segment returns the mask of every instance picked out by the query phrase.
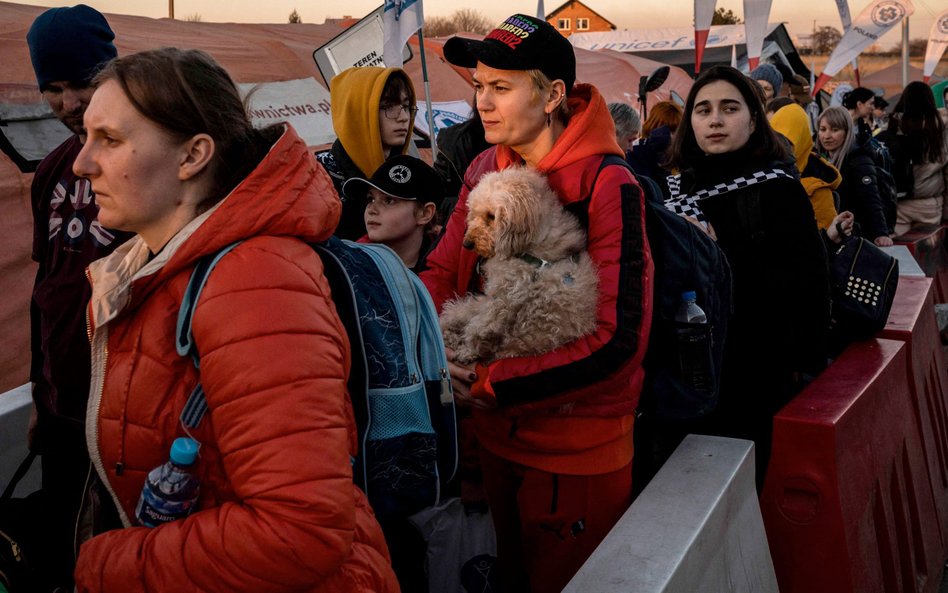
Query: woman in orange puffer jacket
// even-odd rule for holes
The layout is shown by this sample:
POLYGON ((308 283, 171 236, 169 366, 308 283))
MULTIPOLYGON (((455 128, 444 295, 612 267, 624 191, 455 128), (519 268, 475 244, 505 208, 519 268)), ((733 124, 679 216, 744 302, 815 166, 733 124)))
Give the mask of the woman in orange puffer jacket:
POLYGON ((84 119, 89 137, 73 168, 89 180, 99 197, 101 224, 139 234, 111 256, 93 263, 87 271, 94 291, 89 307, 93 378, 86 430, 94 471, 90 481, 90 512, 113 505, 123 528, 103 532, 103 518, 93 516, 94 533, 78 529, 82 544, 75 573, 78 592, 398 591, 381 532, 362 493, 352 484, 350 456, 355 454, 354 424, 345 385, 350 362, 346 334, 336 314, 318 257, 305 242, 329 238, 339 218, 339 203, 330 180, 292 128, 280 126, 259 131, 252 129, 233 82, 224 70, 203 52, 163 49, 128 56, 111 62, 95 81, 97 88, 84 119), (135 507, 148 471, 166 461, 171 441, 186 434, 179 419, 187 398, 199 381, 207 394, 208 414, 190 434, 202 444, 194 471, 202 482, 197 512, 153 529, 137 526, 135 507), (239 240, 240 244, 218 263, 196 305, 192 327, 201 369, 175 351, 176 320, 185 288, 197 260, 239 240))

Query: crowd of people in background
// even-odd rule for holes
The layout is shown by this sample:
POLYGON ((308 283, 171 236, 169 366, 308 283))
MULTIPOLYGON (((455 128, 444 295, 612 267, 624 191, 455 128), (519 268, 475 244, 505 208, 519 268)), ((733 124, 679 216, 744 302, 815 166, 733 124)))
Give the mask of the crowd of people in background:
POLYGON ((34 258, 39 264, 31 305, 34 415, 29 446, 41 454, 48 537, 43 558, 47 591, 418 591, 427 560, 376 520, 365 496, 353 482, 351 462, 359 446, 345 382, 352 361, 319 259, 307 244, 333 237, 387 245, 421 278, 436 306, 483 289, 482 260, 469 248, 467 196, 483 176, 515 166, 540 171, 565 207, 580 217, 599 276, 595 332, 555 350, 513 359, 462 361, 447 352, 455 402, 462 411, 464 455, 476 468, 452 494, 490 509, 496 534, 497 591, 551 593, 562 589, 632 502, 633 431, 653 310, 653 257, 646 234, 644 186, 654 180, 667 206, 717 242, 732 267, 734 295, 717 408, 690 428, 698 432, 751 439, 756 445, 759 484, 766 473, 772 416, 830 363, 830 260, 834 245, 856 234, 883 248, 917 224, 941 224, 948 196, 948 120, 925 83, 909 83, 894 106, 861 86, 811 119, 804 80, 782 64, 762 64, 748 74, 724 65, 702 71, 682 104, 660 100, 641 115, 636 105, 606 102, 595 86, 577 81, 573 47, 548 22, 515 14, 483 40, 454 37, 443 46, 446 61, 474 72, 474 117, 440 132, 433 167, 420 157, 412 139, 418 96, 403 68, 351 67, 329 81, 336 142, 315 156, 289 124, 254 130, 231 76, 205 52, 167 48, 118 57, 109 25, 100 13, 83 5, 49 10, 38 16, 26 37, 40 92, 73 135, 41 163, 33 181, 34 258), (190 517, 151 528, 135 524, 135 506, 149 470, 164 463, 171 440, 182 435, 181 411, 197 384, 205 390, 210 419, 187 433, 200 441, 201 505, 190 517), (193 268, 202 257, 239 242, 219 267, 192 322, 202 359, 199 369, 175 347, 177 315, 193 268), (78 238, 52 230, 65 216, 58 186, 89 183, 89 234, 78 238), (602 167, 616 156, 630 167, 602 167))

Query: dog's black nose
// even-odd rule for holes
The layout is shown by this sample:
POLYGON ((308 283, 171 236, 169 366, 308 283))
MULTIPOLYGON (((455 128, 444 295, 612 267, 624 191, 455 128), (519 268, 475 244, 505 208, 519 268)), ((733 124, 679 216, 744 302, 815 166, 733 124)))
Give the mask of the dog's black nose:
POLYGON ((473 250, 475 245, 473 241, 465 239, 462 244, 464 248, 465 248, 469 250, 473 250))

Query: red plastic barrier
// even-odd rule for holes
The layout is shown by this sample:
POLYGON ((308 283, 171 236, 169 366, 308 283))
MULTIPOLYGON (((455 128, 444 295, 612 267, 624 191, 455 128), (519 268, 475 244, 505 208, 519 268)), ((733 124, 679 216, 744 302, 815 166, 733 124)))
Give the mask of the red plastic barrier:
POLYGON ((935 303, 948 303, 948 248, 945 244, 945 227, 938 225, 915 225, 907 233, 895 238, 894 243, 902 245, 906 245, 926 275, 926 276, 935 280, 935 303))
POLYGON ((908 592, 931 593, 938 589, 944 560, 932 494, 906 376, 908 348, 904 342, 879 339, 853 344, 820 376, 775 417, 772 455, 760 503, 781 593, 837 593, 908 592))
POLYGON ((906 343, 908 350, 908 370, 909 386, 912 393, 915 418, 921 436, 932 490, 938 513, 943 549, 942 557, 948 556, 948 377, 945 372, 948 367, 941 344, 933 307, 932 280, 925 278, 900 277, 899 285, 887 325, 878 337, 901 340, 906 343))

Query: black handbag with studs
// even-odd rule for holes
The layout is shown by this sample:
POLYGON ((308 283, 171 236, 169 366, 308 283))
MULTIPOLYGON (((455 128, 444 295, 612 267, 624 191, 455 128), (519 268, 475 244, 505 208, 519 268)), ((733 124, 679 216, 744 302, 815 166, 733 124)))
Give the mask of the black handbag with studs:
POLYGON ((831 256, 830 269, 833 286, 833 296, 832 313, 835 329, 854 339, 868 338, 884 328, 893 302, 898 283, 899 271, 897 259, 883 251, 870 241, 858 236, 846 237, 831 256))

